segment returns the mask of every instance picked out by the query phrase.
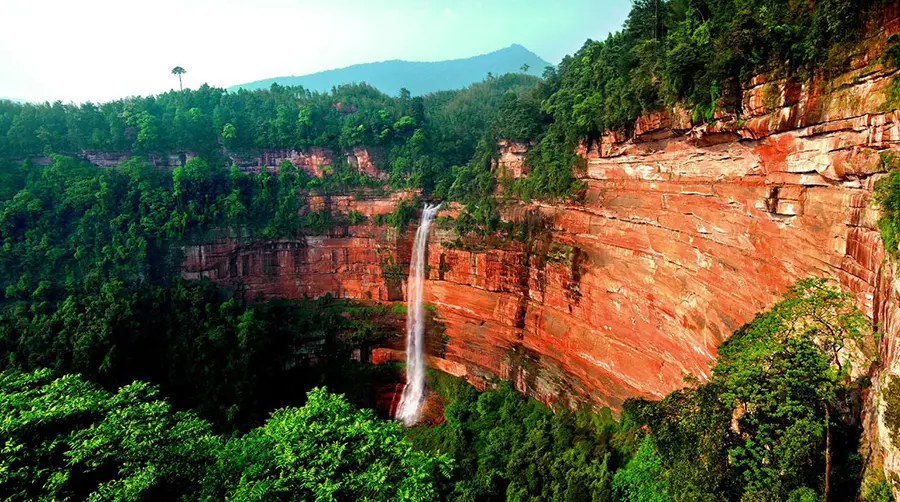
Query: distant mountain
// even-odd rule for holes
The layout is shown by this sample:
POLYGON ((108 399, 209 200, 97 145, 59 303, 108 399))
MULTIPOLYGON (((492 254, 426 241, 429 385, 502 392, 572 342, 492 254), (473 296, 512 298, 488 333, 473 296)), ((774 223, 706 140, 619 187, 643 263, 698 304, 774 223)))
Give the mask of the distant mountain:
POLYGON ((361 64, 300 76, 276 77, 228 87, 230 93, 242 88, 249 90, 270 87, 273 82, 282 85, 299 85, 311 91, 329 91, 333 86, 350 83, 367 83, 390 95, 397 95, 404 86, 415 96, 443 90, 464 88, 475 82, 482 81, 489 72, 498 76, 506 73, 520 72, 523 65, 528 64, 528 73, 539 76, 549 63, 519 44, 514 44, 509 47, 485 54, 468 58, 431 62, 417 62, 398 60, 361 64))
POLYGON ((28 102, 25 100, 7 97, 4 97, 0 96, 0 101, 10 101, 16 103, 23 104, 28 102))

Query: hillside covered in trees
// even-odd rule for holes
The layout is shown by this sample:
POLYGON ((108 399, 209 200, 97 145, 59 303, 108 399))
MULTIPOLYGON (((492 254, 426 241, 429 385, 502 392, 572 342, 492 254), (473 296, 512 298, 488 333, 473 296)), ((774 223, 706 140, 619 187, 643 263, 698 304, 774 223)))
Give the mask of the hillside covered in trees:
MULTIPOLYGON (((799 77, 842 70, 881 2, 756 0, 639 0, 621 31, 585 45, 539 78, 518 73, 492 77, 463 89, 416 96, 405 90, 392 97, 369 85, 342 85, 324 93, 283 85, 234 92, 208 87, 97 104, 0 102, 0 438, 0 498, 12 500, 311 500, 580 500, 613 501, 714 500, 890 500, 889 480, 861 477, 866 460, 858 452, 862 424, 853 418, 866 377, 855 371, 872 361, 876 339, 850 297, 817 278, 799 282, 774 307, 738 329, 720 346, 709 380, 687 379, 685 388, 660 400, 630 399, 616 419, 608 410, 551 408, 520 395, 506 383, 484 393, 444 375, 432 376, 444 407, 440 423, 407 429, 374 414, 369 384, 399 371, 352 362, 351 354, 386 336, 375 320, 389 313, 388 306, 329 298, 243 303, 207 280, 188 281, 179 274, 183 246, 222 233, 241 239, 274 239, 318 234, 356 221, 361 215, 309 210, 308 194, 346 194, 363 187, 375 190, 420 189, 423 198, 458 201, 467 207, 456 221, 458 233, 501 230, 498 184, 505 198, 559 200, 577 196, 575 145, 596 140, 608 129, 628 131, 640 114, 679 104, 694 111, 694 121, 713 121, 716 111, 732 108, 738 87, 758 71, 799 77), (275 172, 244 173, 228 163, 228 153, 311 148, 381 148, 382 181, 338 163, 319 179, 286 162, 275 172), (532 142, 526 179, 497 179, 491 169, 499 138, 532 142), (132 157, 114 168, 98 168, 80 158, 85 151, 128 152, 132 157), (197 155, 172 170, 153 168, 147 156, 187 152, 197 155)), ((400 230, 416 212, 411 203, 385 218, 400 230)))

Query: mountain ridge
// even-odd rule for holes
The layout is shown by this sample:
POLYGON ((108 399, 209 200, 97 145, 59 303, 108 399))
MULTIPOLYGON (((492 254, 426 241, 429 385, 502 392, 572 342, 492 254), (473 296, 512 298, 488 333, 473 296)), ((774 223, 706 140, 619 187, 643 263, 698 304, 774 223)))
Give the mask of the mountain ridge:
POLYGON ((463 88, 482 80, 490 73, 497 75, 514 72, 520 72, 523 65, 528 64, 528 74, 539 76, 550 63, 520 44, 513 44, 507 47, 487 53, 465 58, 435 61, 412 61, 397 59, 357 64, 303 75, 273 77, 230 86, 227 91, 235 92, 241 88, 251 90, 270 87, 274 83, 281 85, 299 85, 311 91, 325 92, 337 85, 365 82, 390 95, 397 95, 401 88, 407 88, 413 96, 446 90, 463 88))

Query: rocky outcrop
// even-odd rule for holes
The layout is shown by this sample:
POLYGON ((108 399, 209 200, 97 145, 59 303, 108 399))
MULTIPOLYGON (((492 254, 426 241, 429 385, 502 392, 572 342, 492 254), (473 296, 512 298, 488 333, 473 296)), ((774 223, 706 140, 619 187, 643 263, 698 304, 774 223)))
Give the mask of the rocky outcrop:
POLYGON ((386 179, 388 174, 375 167, 375 163, 378 157, 377 150, 368 148, 355 147, 345 152, 345 156, 350 166, 360 172, 376 179, 386 179))
POLYGON ((264 168, 274 174, 283 161, 288 161, 296 167, 313 176, 321 177, 330 169, 339 157, 343 156, 349 166, 359 172, 377 179, 385 179, 387 174, 375 167, 380 151, 363 147, 355 147, 347 149, 339 153, 327 148, 312 147, 306 150, 284 149, 264 149, 258 152, 247 155, 233 154, 228 155, 231 162, 239 167, 242 172, 257 173, 264 168))
POLYGON ((229 155, 230 162, 237 166, 242 172, 257 173, 264 169, 274 174, 283 161, 288 161, 296 167, 313 176, 320 176, 331 166, 334 156, 333 152, 323 148, 314 147, 303 151, 291 149, 264 149, 259 152, 248 154, 250 155, 235 153, 229 155))
MULTIPOLYGON (((321 177, 329 170, 335 161, 342 156, 350 167, 375 179, 386 179, 387 174, 376 166, 382 154, 378 149, 362 147, 353 147, 337 153, 327 148, 313 147, 305 150, 285 149, 262 149, 252 152, 231 152, 223 149, 221 153, 226 160, 224 167, 235 165, 244 173, 257 173, 264 169, 274 174, 283 161, 288 161, 296 167, 313 176, 321 177)), ((98 167, 109 168, 116 166, 136 155, 129 151, 116 152, 88 150, 77 152, 71 152, 67 154, 80 158, 98 167)), ((142 156, 152 166, 163 169, 181 166, 188 160, 197 156, 193 151, 183 153, 149 153, 142 156)), ((53 159, 43 156, 33 156, 28 159, 35 165, 49 165, 53 159)))
POLYGON ((400 200, 411 199, 413 193, 397 192, 384 195, 370 193, 336 196, 308 196, 310 210, 321 210, 344 214, 357 210, 364 219, 357 224, 337 226, 325 235, 307 235, 289 239, 261 241, 228 236, 202 244, 186 247, 182 275, 187 278, 208 278, 235 291, 238 296, 250 301, 278 298, 301 298, 305 295, 315 297, 330 294, 335 297, 380 301, 402 300, 406 273, 402 264, 408 264, 412 236, 402 235, 390 227, 374 225, 374 216, 391 212, 400 200))
MULTIPOLYGON (((648 119, 635 129, 644 133, 627 141, 612 135, 582 151, 586 161, 580 202, 508 206, 507 219, 538 218, 547 227, 539 243, 512 242, 460 249, 452 232, 439 225, 430 244, 426 300, 435 306, 446 337, 445 359, 467 365, 468 378, 481 382, 497 376, 514 380, 519 388, 545 401, 588 400, 617 410, 628 396, 660 396, 680 386, 686 374, 705 378, 718 346, 732 331, 777 300, 791 282, 810 275, 831 277, 855 294, 867 314, 875 320, 881 306, 879 292, 883 252, 875 225, 877 213, 870 205, 872 187, 885 166, 880 153, 895 146, 900 136, 900 116, 881 112, 890 72, 862 70, 829 93, 816 86, 801 87, 794 99, 780 101, 780 109, 769 110, 755 106, 758 82, 744 90, 744 119, 728 119, 683 130, 686 111, 648 119), (803 114, 815 108, 816 120, 803 114)), ((371 215, 388 213, 403 195, 313 198, 309 206, 345 212, 356 210, 370 217, 362 224, 336 228, 326 235, 268 242, 243 243, 231 238, 186 249, 185 276, 207 276, 251 299, 325 295, 390 302, 402 299, 412 235, 373 225, 371 215)))
POLYGON ((497 142, 498 154, 497 158, 494 162, 494 169, 497 177, 508 177, 515 179, 520 178, 527 175, 528 169, 525 156, 531 145, 525 142, 519 141, 503 139, 497 142))

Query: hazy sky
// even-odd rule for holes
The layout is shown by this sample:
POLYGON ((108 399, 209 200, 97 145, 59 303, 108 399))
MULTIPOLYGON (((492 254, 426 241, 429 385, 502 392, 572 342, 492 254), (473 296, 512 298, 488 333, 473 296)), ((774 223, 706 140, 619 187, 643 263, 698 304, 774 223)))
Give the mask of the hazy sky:
POLYGON ((632 3, 627 0, 314 0, 0 0, 3 28, 0 32, 0 97, 31 100, 102 101, 132 95, 156 94, 177 86, 177 78, 169 73, 176 64, 186 68, 185 87, 196 87, 204 82, 221 87, 269 77, 304 74, 353 64, 391 59, 436 60, 466 57, 520 43, 555 65, 563 56, 578 49, 586 38, 602 39, 620 27, 632 3))

